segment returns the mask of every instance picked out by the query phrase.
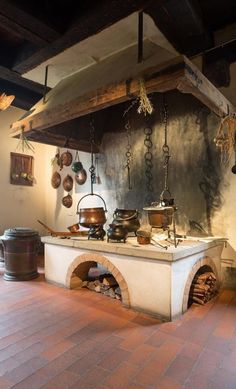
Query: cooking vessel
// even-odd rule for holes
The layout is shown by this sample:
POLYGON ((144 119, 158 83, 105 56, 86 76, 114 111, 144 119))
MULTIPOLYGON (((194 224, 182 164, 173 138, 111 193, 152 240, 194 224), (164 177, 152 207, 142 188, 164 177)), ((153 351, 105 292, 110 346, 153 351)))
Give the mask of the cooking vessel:
POLYGON ((62 153, 60 157, 60 164, 66 166, 70 166, 72 162, 73 158, 71 153, 67 150, 67 151, 62 153))
POLYGON ((87 178, 87 173, 85 169, 82 169, 78 171, 75 175, 75 181, 78 183, 76 184, 82 185, 86 182, 87 178))
POLYGON ((83 196, 78 203, 77 208, 77 213, 79 216, 79 224, 84 227, 89 228, 94 225, 103 225, 106 221, 106 217, 105 213, 107 212, 105 201, 102 198, 102 197, 96 194, 89 194, 84 196, 83 196), (102 201, 104 205, 104 209, 103 207, 83 208, 79 208, 80 206, 81 201, 88 196, 95 196, 99 197, 102 201))
POLYGON ((66 228, 70 231, 70 232, 75 233, 79 231, 80 227, 78 223, 77 223, 75 224, 74 224, 66 228))
POLYGON ((56 189, 60 186, 61 182, 61 177, 59 173, 55 171, 52 175, 51 182, 52 187, 55 189, 56 189))
POLYGON ((165 228, 172 224, 174 209, 172 206, 168 206, 162 205, 164 203, 151 203, 153 204, 149 207, 142 208, 147 211, 148 211, 148 214, 149 224, 153 227, 166 229, 165 228))
POLYGON ((110 239, 119 241, 121 240, 125 241, 123 242, 125 243, 128 232, 127 228, 124 225, 120 224, 109 224, 109 228, 107 231, 107 241, 109 242, 110 239))
POLYGON ((62 203, 66 208, 70 208, 72 205, 73 199, 72 201, 72 197, 69 193, 68 195, 63 197, 62 199, 62 203))
POLYGON ((151 240, 151 233, 149 231, 139 230, 137 232, 137 242, 140 244, 150 244, 151 240))
POLYGON ((72 190, 73 186, 73 179, 69 174, 64 178, 63 182, 63 186, 64 190, 68 192, 72 190))
POLYGON ((112 224, 115 224, 122 225, 126 228, 128 232, 134 232, 136 235, 136 231, 140 228, 140 223, 138 219, 138 210, 130 209, 118 209, 118 208, 114 211, 112 224))

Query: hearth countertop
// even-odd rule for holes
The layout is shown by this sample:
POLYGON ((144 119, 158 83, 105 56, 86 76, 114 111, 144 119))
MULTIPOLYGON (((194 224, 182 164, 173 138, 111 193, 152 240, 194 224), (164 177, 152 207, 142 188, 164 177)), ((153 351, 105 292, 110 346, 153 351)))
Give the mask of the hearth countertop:
MULTIPOLYGON (((75 248, 82 250, 88 251, 118 254, 127 256, 166 261, 171 262, 180 260, 187 257, 217 246, 224 244, 228 240, 222 237, 200 238, 194 238, 190 237, 181 241, 176 248, 172 245, 165 249, 152 244, 146 245, 140 245, 137 241, 137 237, 128 237, 126 243, 120 242, 111 242, 95 240, 88 240, 87 237, 83 237, 61 238, 49 236, 41 237, 41 241, 45 244, 64 246, 75 248)), ((165 242, 161 240, 160 244, 165 244, 165 242)))

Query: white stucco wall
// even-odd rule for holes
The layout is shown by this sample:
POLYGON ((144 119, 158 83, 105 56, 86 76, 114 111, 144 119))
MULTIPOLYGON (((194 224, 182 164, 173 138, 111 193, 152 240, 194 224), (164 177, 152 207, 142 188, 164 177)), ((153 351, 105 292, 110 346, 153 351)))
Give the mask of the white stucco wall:
POLYGON ((34 143, 35 153, 31 153, 34 158, 34 174, 36 182, 32 187, 15 185, 10 184, 10 153, 13 152, 23 153, 16 149, 19 140, 10 137, 10 124, 21 116, 25 112, 15 107, 11 107, 4 111, 0 112, 0 129, 1 133, 0 152, 0 232, 3 233, 5 229, 18 226, 27 227, 35 229, 42 233, 41 226, 37 223, 37 219, 44 219, 46 214, 45 203, 45 187, 47 184, 45 174, 45 154, 46 146, 34 143))

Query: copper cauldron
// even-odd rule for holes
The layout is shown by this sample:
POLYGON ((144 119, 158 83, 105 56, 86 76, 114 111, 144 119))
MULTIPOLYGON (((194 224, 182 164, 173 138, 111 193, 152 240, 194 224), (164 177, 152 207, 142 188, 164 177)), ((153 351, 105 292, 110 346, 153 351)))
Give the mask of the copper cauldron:
POLYGON ((134 232, 136 235, 136 231, 140 228, 140 223, 138 219, 138 210, 118 209, 118 208, 114 211, 112 224, 115 224, 122 225, 127 229, 128 233, 130 232, 134 232))
POLYGON ((157 228, 161 228, 166 229, 172 224, 174 209, 174 208, 175 207, 162 205, 162 203, 154 203, 149 207, 142 208, 147 211, 148 211, 148 215, 149 223, 152 227, 157 228))
POLYGON ((90 194, 82 197, 79 202, 77 206, 77 213, 79 216, 79 224, 84 227, 86 228, 90 228, 91 226, 98 225, 103 225, 106 221, 106 217, 105 213, 107 212, 106 205, 102 197, 96 194, 90 194), (81 202, 85 197, 89 196, 93 196, 94 195, 98 197, 102 200, 104 204, 104 209, 103 207, 85 208, 79 208, 79 206, 81 202))

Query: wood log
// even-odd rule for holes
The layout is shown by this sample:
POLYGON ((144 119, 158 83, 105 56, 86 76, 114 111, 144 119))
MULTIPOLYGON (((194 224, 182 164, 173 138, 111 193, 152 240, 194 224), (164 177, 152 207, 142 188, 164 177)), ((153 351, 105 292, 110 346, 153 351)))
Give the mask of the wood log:
POLYGON ((193 296, 192 300, 193 298, 193 302, 194 301, 198 303, 199 304, 204 305, 204 301, 203 301, 197 297, 193 296))

